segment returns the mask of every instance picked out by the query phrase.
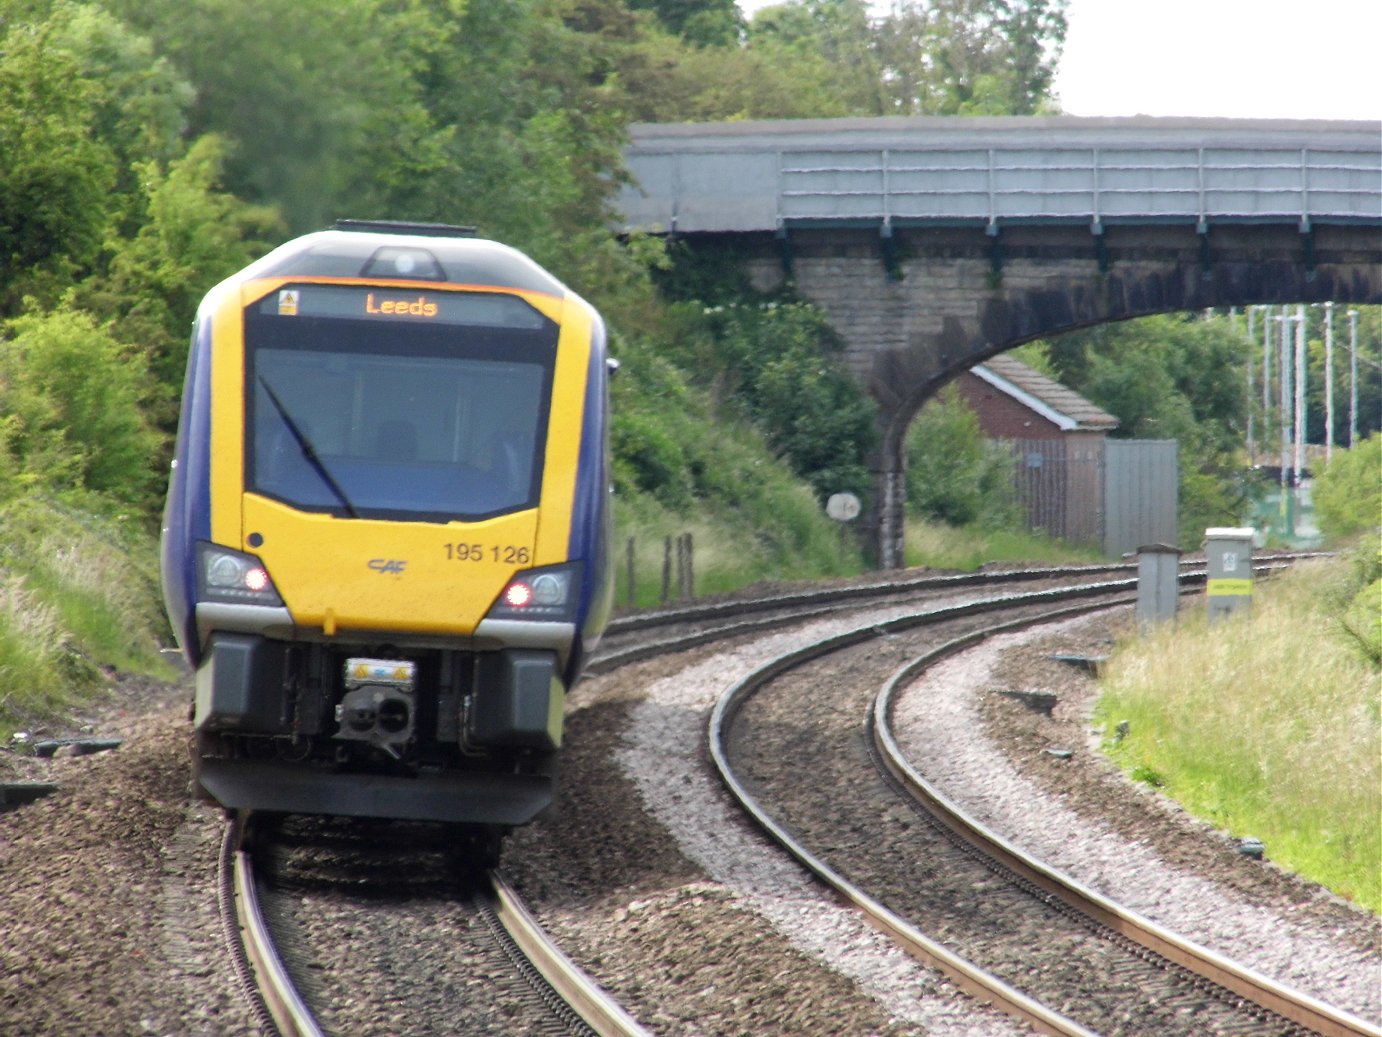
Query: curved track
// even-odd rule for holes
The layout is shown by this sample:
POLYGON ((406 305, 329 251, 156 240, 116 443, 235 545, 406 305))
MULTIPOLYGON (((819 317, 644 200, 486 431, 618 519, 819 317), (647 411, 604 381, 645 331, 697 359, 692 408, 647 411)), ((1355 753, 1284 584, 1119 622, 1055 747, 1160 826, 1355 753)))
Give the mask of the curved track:
MULTIPOLYGON (((815 616, 879 604, 932 600, 960 589, 994 587, 1004 594, 1019 584, 1060 579, 1084 581, 1082 586, 1015 596, 1029 608, 1048 612, 1071 594, 1083 600, 1074 610, 1098 607, 1114 596, 1126 601, 1136 585, 1131 566, 1119 565, 943 577, 908 577, 892 581, 869 581, 845 588, 814 589, 745 601, 697 605, 615 620, 592 669, 610 670, 637 660, 798 623, 815 616)), ((620 1034, 644 1033, 634 1021, 577 970, 544 936, 497 874, 489 888, 469 892, 475 918, 495 930, 514 928, 514 935, 499 936, 498 945, 526 986, 539 973, 537 1001, 545 1004, 541 1032, 620 1034)), ((289 974, 304 972, 303 966, 283 965, 272 950, 254 949, 244 971, 264 983, 262 1017, 282 1033, 311 1034, 330 1031, 315 1020, 307 1005, 313 998, 296 993, 289 974)), ((936 622, 940 613, 948 618, 977 617, 1011 599, 992 598, 883 623, 869 623, 842 637, 764 668, 776 675, 803 664, 810 656, 881 638, 894 638, 903 631, 936 622)), ((261 886, 250 874, 253 862, 248 851, 235 850, 228 859, 235 861, 236 904, 243 904, 243 919, 232 926, 254 948, 270 947, 273 938, 267 934, 277 923, 263 921, 256 890, 261 886)), ((1047 1033, 1093 1033, 1082 1028, 1060 1029, 1067 1021, 1015 989, 995 994, 991 988, 982 997, 997 999, 1047 1033)), ((952 975, 964 974, 964 963, 943 964, 948 951, 922 936, 912 949, 952 975)), ((465 969, 465 952, 458 951, 447 969, 465 969)), ((1204 577, 1186 565, 1183 581, 1193 584, 1204 577)), ((738 707, 717 709, 718 725, 738 707)), ((1326 1033, 1376 1033, 1367 1029, 1345 1029, 1326 1033)), ((527 1022, 520 1027, 538 1033, 537 1023, 527 1022)), ((765 814, 759 821, 771 829, 774 822, 765 814)), ((455 1032, 454 1019, 446 1029, 435 1032, 455 1032)))
MULTIPOLYGON (((1188 940, 1094 891, 1027 853, 972 817, 924 778, 903 753, 891 727, 896 694, 938 661, 974 643, 978 638, 971 636, 954 640, 902 667, 880 691, 870 711, 868 730, 877 758, 914 802, 920 802, 946 829, 1041 891, 1161 957, 1288 1021, 1327 1037, 1382 1037, 1382 1031, 1363 1021, 1272 980, 1188 940)), ((1011 625, 998 625, 983 634, 996 633, 1011 625)))
MULTIPOLYGON (((631 663, 712 643, 720 640, 798 624, 813 618, 886 603, 890 605, 923 600, 963 590, 986 590, 998 593, 1025 584, 1121 581, 1120 586, 1135 589, 1138 564, 1123 562, 939 575, 903 574, 884 579, 868 578, 852 584, 805 588, 752 597, 668 607, 616 617, 609 623, 600 647, 586 666, 589 673, 605 673, 631 663)), ((1318 553, 1280 552, 1256 555, 1253 568, 1258 575, 1266 575, 1296 559, 1312 557, 1318 553)), ((1182 590, 1202 584, 1206 576, 1202 561, 1182 559, 1179 567, 1182 590)))
MULTIPOLYGON (((771 662, 731 690, 718 704, 711 719, 711 753, 724 781, 757 822, 798 859, 908 949, 980 999, 993 1002, 1041 1032, 1063 1034, 1138 1032, 1119 1020, 1135 1019, 1159 1028, 1174 1014, 1193 1020, 1172 1033, 1282 1033, 1378 1034, 1369 1024, 1286 989, 1143 920, 1063 878, 971 824, 952 820, 943 798, 930 796, 927 808, 943 818, 948 841, 965 844, 960 857, 981 855, 979 878, 958 880, 957 889, 989 887, 995 874, 1006 888, 985 891, 975 911, 1011 898, 1013 881, 1036 907, 994 909, 1005 919, 997 927, 1048 934, 1064 926, 1069 935, 1052 935, 1049 942, 1070 948, 1063 953, 1089 956, 1095 976, 1029 977, 1027 955, 1015 948, 992 950, 992 934, 965 935, 963 922, 923 896, 894 890, 876 895, 849 873, 868 874, 871 849, 841 851, 831 826, 865 824, 836 815, 824 820, 804 817, 776 804, 765 755, 744 749, 756 736, 735 729, 752 698, 790 673, 910 629, 947 624, 980 611, 1010 612, 1023 600, 1042 603, 1038 613, 974 629, 925 650, 921 658, 896 671, 871 711, 876 738, 893 777, 915 790, 918 777, 889 740, 886 724, 891 691, 935 661, 996 632, 1089 608, 1063 605, 1061 592, 1046 592, 973 608, 936 611, 864 627, 771 662), (949 945, 973 946, 979 963, 949 945), (921 931, 934 927, 947 933, 943 941, 921 931), (735 757, 744 757, 743 769, 754 777, 742 778, 735 757), (793 830, 799 826, 811 832, 808 838, 793 830)), ((779 697, 790 706, 761 709, 742 726, 782 726, 802 712, 806 726, 817 727, 805 698, 814 684, 837 687, 820 676, 797 675, 779 697)), ((946 856, 934 841, 908 843, 912 855, 946 856)), ((870 829, 872 839, 903 838, 881 825, 870 829)), ((860 812, 882 815, 889 812, 885 803, 875 799, 860 812)), ((823 738, 809 747, 817 759, 830 749, 823 738)), ((853 784, 834 771, 833 787, 853 784)), ((1062 972, 1060 961, 1037 967, 1062 972)))

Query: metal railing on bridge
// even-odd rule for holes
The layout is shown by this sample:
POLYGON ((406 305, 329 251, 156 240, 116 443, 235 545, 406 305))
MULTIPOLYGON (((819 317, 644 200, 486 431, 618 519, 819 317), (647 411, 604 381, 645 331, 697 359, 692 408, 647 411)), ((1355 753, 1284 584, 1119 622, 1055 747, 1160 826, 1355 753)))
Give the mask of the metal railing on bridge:
POLYGON ((685 233, 777 230, 794 225, 986 224, 1032 221, 1086 223, 1095 231, 1112 222, 1186 222, 1203 230, 1212 222, 1290 222, 1307 232, 1316 221, 1382 223, 1382 123, 1202 119, 940 118, 924 117, 634 126, 625 157, 636 182, 618 199, 627 226, 685 233))
POLYGON ((1354 215, 1378 197, 1382 157, 1336 148, 1262 148, 1203 147, 1154 149, 1057 147, 1043 150, 993 147, 966 151, 899 149, 845 152, 778 152, 782 220, 852 219, 884 222, 919 221, 1079 220, 1095 226, 1108 221, 1191 221, 1204 226, 1211 219, 1294 219, 1307 228, 1312 220, 1354 215))

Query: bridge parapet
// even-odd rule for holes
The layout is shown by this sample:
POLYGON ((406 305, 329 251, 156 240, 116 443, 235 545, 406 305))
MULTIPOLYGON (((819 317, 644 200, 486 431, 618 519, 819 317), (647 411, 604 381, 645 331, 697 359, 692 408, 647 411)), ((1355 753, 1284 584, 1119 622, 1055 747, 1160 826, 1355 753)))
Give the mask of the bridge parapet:
POLYGON ((922 117, 633 126, 626 158, 636 182, 618 198, 627 228, 679 233, 750 232, 826 224, 891 226, 1053 221, 1086 224, 1096 234, 1109 222, 1189 222, 1202 229, 1217 221, 1290 221, 1307 231, 1316 222, 1376 221, 1382 211, 1382 123, 1284 120, 922 117))

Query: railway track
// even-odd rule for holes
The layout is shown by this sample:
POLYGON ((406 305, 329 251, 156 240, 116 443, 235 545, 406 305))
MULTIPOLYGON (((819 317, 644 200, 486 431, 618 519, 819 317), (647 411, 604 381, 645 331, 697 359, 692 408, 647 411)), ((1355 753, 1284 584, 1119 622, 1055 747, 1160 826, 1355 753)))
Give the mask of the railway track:
MULTIPOLYGON (((838 589, 795 593, 747 602, 695 606, 616 621, 594 667, 608 671, 658 655, 683 651, 696 646, 799 623, 806 617, 836 614, 854 608, 870 608, 887 599, 895 611, 898 600, 913 600, 918 603, 952 600, 961 593, 991 587, 1000 591, 1071 576, 1068 570, 1051 570, 1036 574, 980 574, 976 577, 908 579, 900 586, 884 581, 848 588, 841 601, 838 589)), ((563 989, 564 976, 580 975, 557 950, 551 964, 539 967, 547 983, 561 993, 548 992, 538 998, 580 1007, 557 1010, 556 1019, 570 1011, 583 1019, 576 1023, 542 1021, 540 1025, 564 1027, 549 1032, 642 1033, 637 1024, 587 980, 573 979, 571 989, 563 989)), ((1136 586, 1127 566, 1077 568, 1073 577, 1084 585, 1072 592, 1086 600, 1076 608, 1096 607, 1114 595, 1126 600, 1136 586)), ((502 920, 513 918, 518 927, 531 920, 514 895, 500 885, 487 892, 467 892, 476 922, 466 922, 466 928, 507 929, 502 920)), ((314 1022, 294 1022, 293 995, 272 998, 286 1002, 264 1010, 281 1033, 333 1032, 331 1027, 313 1030, 314 1022)), ((532 934, 500 940, 512 942, 501 953, 508 958, 542 957, 551 942, 532 934), (529 941, 538 949, 528 952, 529 941)), ((860 625, 859 643, 874 640, 895 641, 910 621, 860 625)), ((1057 1028, 1064 1024, 1058 1012, 1047 1020, 1035 999, 1030 999, 1036 1006, 1037 1029, 1054 1033, 1093 1033, 1099 1030, 1057 1028)), ((994 598, 975 600, 953 610, 957 620, 962 614, 979 623, 984 613, 997 606, 994 598)), ((312 988, 314 973, 329 972, 332 966, 310 963, 278 967, 284 976, 307 973, 307 988, 312 988)), ((1031 607, 1044 610, 1054 606, 1069 590, 1044 590, 1031 595, 1031 607)), ((468 1025, 459 1026, 467 1032, 515 1032, 508 1005, 494 1011, 506 1017, 503 1027, 489 1029, 468 1025)), ((1247 1032, 1306 1033, 1310 1024, 1298 1022, 1279 1030, 1243 1030, 1247 1032)), ((338 989, 325 995, 326 1003, 349 1004, 350 998, 338 989)), ((767 668, 786 672, 804 664, 804 660, 781 661, 767 668)), ((273 975, 276 967, 266 961, 248 969, 256 975, 273 975)), ((416 1026, 400 1026, 396 1022, 386 1031, 433 1032, 416 1026)), ((524 1032, 543 1032, 533 1018, 518 1027, 524 1032)), ((1377 1033, 1367 1029, 1317 1030, 1323 1033, 1377 1033)), ((412 889, 427 888, 432 879, 414 877, 412 889)), ((445 898, 455 912, 460 898, 452 890, 445 898)), ((306 997, 295 995, 303 1005, 323 993, 310 991, 306 997)), ((409 996, 406 983, 393 998, 396 1002, 409 996)), ((1190 585, 1203 576, 1186 566, 1190 585)), ((251 891, 257 886, 254 880, 240 879, 241 886, 251 891)), ((448 1027, 434 1032, 458 1032, 453 1018, 448 1027)), ((399 847, 390 844, 388 854, 395 858, 399 847)), ((996 995, 990 992, 977 995, 989 1001, 996 995)), ((943 966, 937 966, 951 976, 958 974, 943 966)), ((311 1020, 314 1014, 306 1009, 304 1018, 311 1020)), ((351 1019, 350 1030, 360 1030, 351 1019)))
MULTIPOLYGON (((905 574, 888 578, 865 579, 853 584, 803 588, 742 599, 674 606, 617 617, 609 624, 600 646, 587 667, 588 674, 606 673, 632 663, 709 644, 727 638, 759 633, 882 603, 891 605, 929 600, 944 595, 977 590, 999 592, 1024 585, 1122 580, 1127 587, 1135 587, 1137 563, 1110 563, 939 575, 905 574)), ((1255 556, 1254 572, 1264 576, 1297 559, 1311 557, 1315 553, 1279 552, 1255 556)), ((1202 585, 1205 575, 1202 562, 1188 559, 1180 562, 1180 579, 1184 590, 1202 585)))
MULTIPOLYGON (((1068 605, 1058 590, 972 607, 940 609, 862 626, 774 659, 731 688, 714 709, 710 725, 711 754, 727 787, 761 827, 803 864, 906 949, 982 1001, 993 1003, 1039 1032, 1066 1035, 1137 1033, 1377 1035, 1376 1028, 1194 945, 1049 869, 971 819, 928 785, 897 747, 889 721, 894 694, 926 667, 997 632, 1109 604, 1108 598, 1068 605), (808 705, 812 687, 842 688, 839 658, 853 653, 851 680, 866 668, 857 661, 861 654, 885 655, 892 672, 869 708, 870 752, 860 746, 856 728, 835 701, 821 709, 808 705), (772 771, 785 742, 763 733, 795 722, 814 733, 797 737, 791 759, 812 758, 827 772, 819 798, 783 790, 802 775, 772 771), (878 761, 892 788, 928 811, 925 824, 898 823, 883 787, 860 793, 851 769, 866 765, 868 755, 878 761), (873 857, 897 854, 928 863, 924 874, 901 886, 875 871, 873 857), (896 642, 923 633, 909 648, 918 658, 895 667, 896 642), (1025 607, 1020 617, 972 622, 984 613, 1012 613, 1025 607), (823 761, 832 754, 849 762, 831 766, 823 761), (839 830, 854 827, 853 844, 839 830)), ((1082 597, 1109 590, 1081 588, 1082 597)))
POLYGON ((580 970, 546 934, 499 871, 471 874, 453 851, 422 836, 386 831, 382 840, 338 824, 314 822, 261 826, 247 837, 245 817, 228 823, 222 859, 222 900, 227 938, 239 976, 263 1030, 291 1037, 312 1037, 372 1030, 413 1034, 522 1033, 603 1037, 642 1037, 646 1032, 580 970), (393 969, 400 962, 418 967, 393 969))
MULTIPOLYGON (((320 978, 333 972, 314 950, 301 948, 303 923, 292 920, 293 910, 276 903, 285 898, 264 875, 282 869, 282 860, 298 851, 288 845, 306 841, 267 824, 250 834, 246 817, 228 823, 222 852, 221 897, 226 939, 241 982, 264 1032, 312 1037, 334 1031, 318 1022, 321 1011, 311 1006, 351 1000, 322 988, 320 978), (280 943, 293 949, 280 954, 280 943)), ((723 639, 800 622, 809 617, 870 604, 891 595, 914 601, 973 587, 1000 587, 1052 578, 1059 570, 871 581, 843 592, 815 589, 726 604, 699 605, 617 620, 611 627, 614 643, 591 667, 609 669, 723 639)), ((407 888, 446 896, 454 903, 465 902, 507 960, 540 1006, 525 1025, 564 1033, 637 1034, 645 1032, 575 966, 543 932, 499 873, 491 873, 483 890, 451 888, 457 859, 446 853, 442 872, 413 873, 407 888)), ((300 900, 304 882, 318 895, 379 879, 357 860, 350 865, 330 858, 342 849, 329 838, 316 844, 317 859, 307 865, 291 864, 287 885, 300 900)), ((1093 581, 1127 569, 1123 566, 1080 566, 1077 578, 1093 581)), ((408 1032, 427 1033, 428 1019, 422 1018, 408 1032)), ((395 861, 399 846, 388 844, 383 859, 395 861)), ((353 839, 345 854, 361 854, 362 845, 353 839)), ((303 819, 295 825, 319 828, 327 823, 303 819)), ((402 991, 394 999, 404 1002, 409 995, 402 991)))

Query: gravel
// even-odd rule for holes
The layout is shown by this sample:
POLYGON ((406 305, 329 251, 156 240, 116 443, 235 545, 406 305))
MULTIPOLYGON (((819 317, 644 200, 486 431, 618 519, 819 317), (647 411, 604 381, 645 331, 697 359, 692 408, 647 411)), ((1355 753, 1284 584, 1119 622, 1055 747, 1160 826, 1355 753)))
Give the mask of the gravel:
POLYGON ((1096 750, 1097 736, 1087 723, 1096 683, 1049 657, 1108 639, 1109 621, 1100 619, 996 638, 982 648, 941 664, 909 688, 898 705, 897 737, 912 763, 973 815, 1040 859, 1177 933, 1328 1003, 1373 1020, 1382 1018, 1380 920, 1268 864, 1243 857, 1232 839, 1191 818, 1165 798, 1124 780, 1096 750), (1044 691, 1058 700, 1050 719, 994 692, 1044 691), (1074 750, 1067 760, 1044 750, 1074 750), (1065 770, 1063 780, 1033 780, 1065 770))
POLYGON ((0 938, 0 1032, 18 1034, 153 1034, 238 1035, 258 1032, 225 963, 216 893, 216 872, 222 831, 221 812, 188 798, 186 691, 174 685, 128 678, 114 681, 106 700, 66 728, 41 734, 123 737, 121 748, 86 757, 61 752, 52 760, 37 760, 12 752, 0 753, 0 781, 56 781, 59 792, 0 816, 0 884, 5 890, 0 938))
MULTIPOLYGON (((504 866, 536 912, 577 959, 655 1033, 793 1033, 1007 1035, 1017 1028, 970 1002, 884 941, 804 878, 730 808, 703 754, 707 712, 721 691, 772 654, 858 622, 842 618, 716 650, 638 665, 586 681, 570 698, 560 810, 510 838, 504 866)), ((214 889, 221 814, 188 798, 186 688, 125 679, 114 683, 107 704, 59 732, 124 737, 117 751, 39 761, 0 751, 0 779, 57 780, 61 792, 0 816, 0 882, 5 890, 0 936, 0 1033, 248 1034, 256 1029, 224 962, 214 889)), ((1088 678, 1045 657, 1058 648, 1101 651, 1109 632, 1096 623, 1038 635, 1030 645, 992 643, 949 664, 959 669, 907 693, 926 706, 908 720, 902 737, 926 742, 917 766, 959 797, 968 788, 1003 790, 972 801, 1051 862, 1194 938, 1373 1020, 1378 1020, 1379 920, 1265 863, 1242 859, 1231 841, 1114 774, 1091 749, 1087 719, 1088 678), (1049 719, 993 690, 1045 688, 1058 697, 1049 719), (1042 751, 1050 746, 1073 750, 1064 761, 1042 751)))
MULTIPOLYGON (((759 948, 784 943, 805 958, 792 1004, 824 997, 818 972, 840 972, 888 1014, 891 1025, 938 1034, 1009 1033, 1008 1024, 951 995, 944 984, 893 951, 784 862, 735 814, 703 756, 704 731, 710 708, 723 691, 774 654, 835 634, 857 620, 830 620, 705 655, 680 669, 663 668, 593 681, 573 696, 574 715, 599 714, 598 729, 582 735, 612 749, 621 774, 584 772, 582 794, 563 804, 567 816, 522 834, 514 847, 538 908, 604 983, 636 1007, 643 996, 653 1005, 677 1003, 676 963, 716 936, 710 919, 680 933, 674 923, 649 957, 646 940, 618 956, 622 880, 634 873, 644 891, 652 879, 634 863, 626 874, 614 862, 653 846, 659 860, 679 852, 694 869, 673 868, 660 896, 672 895, 675 879, 760 918, 759 948), (602 882, 586 886, 581 861, 559 856, 583 825, 597 824, 598 802, 625 801, 631 789, 656 826, 622 808, 623 829, 602 831, 602 882), (677 942, 694 930, 693 950, 677 942)), ((1378 1020, 1379 919, 1263 863, 1242 859, 1231 841, 1125 780, 1091 752, 1086 711, 1092 682, 1070 667, 1047 659, 1053 652, 1106 653, 1110 631, 1104 623, 1084 621, 1054 636, 1040 631, 989 643, 951 664, 958 668, 911 697, 923 717, 944 712, 951 744, 942 752, 926 751, 921 769, 935 776, 934 759, 965 755, 974 768, 960 777, 939 778, 958 798, 1012 777, 1004 798, 1016 816, 1047 818, 1064 797, 1088 798, 1087 814, 1072 821, 1077 829, 1102 818, 1103 845, 1090 849, 1089 868, 1077 870, 1069 854, 1048 854, 1054 862, 1114 896, 1140 891, 1133 905, 1230 957, 1240 957, 1371 1020, 1378 1020), (1003 696, 986 695, 1000 679, 1003 689, 1054 688, 1059 694, 1051 726, 1033 734, 1031 710, 1003 696), (1057 769, 1067 788, 1022 776, 1043 766, 1057 769), (1041 752, 1047 747, 1072 748, 1068 760, 1041 752), (1121 869, 1122 884, 1111 884, 1115 866, 1121 869), (1018 753, 1021 774, 1006 757, 1018 753), (998 705, 986 714, 972 704, 998 705)), ((1064 832, 1043 842, 1039 854, 1055 846, 1090 846, 1064 832)), ((780 1022, 757 1032, 801 1032, 780 1022)), ((715 1032, 711 1029, 673 1028, 666 1032, 715 1032)), ((724 1010, 709 998, 700 1010, 724 1010)))

